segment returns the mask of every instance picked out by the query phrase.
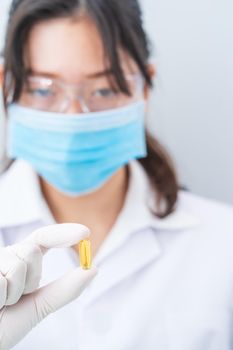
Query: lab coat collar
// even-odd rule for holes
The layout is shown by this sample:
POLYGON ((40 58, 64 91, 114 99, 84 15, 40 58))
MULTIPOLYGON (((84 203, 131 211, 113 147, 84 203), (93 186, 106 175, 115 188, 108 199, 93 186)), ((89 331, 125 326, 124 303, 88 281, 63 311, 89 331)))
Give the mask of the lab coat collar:
POLYGON ((97 259, 94 259, 93 264, 98 266, 98 276, 92 283, 89 288, 88 293, 85 293, 83 297, 83 303, 90 304, 103 295, 108 292, 121 283, 129 281, 129 278, 137 273, 142 272, 161 256, 162 251, 161 247, 155 235, 154 229, 147 229, 142 232, 138 231, 133 234, 130 238, 124 240, 124 243, 109 256, 110 252, 102 261, 99 254, 97 255, 97 259))
POLYGON ((163 253, 162 248, 157 234, 164 230, 174 232, 186 229, 192 229, 198 225, 199 221, 195 218, 181 209, 179 205, 174 213, 163 219, 156 218, 150 209, 153 203, 152 198, 155 198, 156 194, 152 193, 151 187, 146 174, 141 165, 137 161, 130 162, 130 179, 128 191, 123 209, 119 215, 115 224, 105 240, 93 261, 93 264, 98 266, 99 270, 98 277, 92 283, 90 287, 89 292, 84 294, 82 302, 90 305, 97 299, 105 294, 121 283, 129 281, 130 276, 142 273, 153 263, 157 261, 163 253))
POLYGON ((153 229, 155 231, 178 231, 187 229, 191 229, 199 225, 199 220, 192 215, 184 211, 178 202, 176 210, 171 214, 165 218, 161 219, 153 214, 153 211, 156 211, 156 194, 152 189, 144 169, 137 161, 132 161, 130 164, 130 177, 129 186, 125 201, 124 206, 117 219, 112 229, 103 243, 96 258, 96 264, 97 264, 119 247, 125 243, 129 237, 140 231, 143 232, 149 228, 153 229))
MULTIPOLYGON (((45 202, 41 192, 38 177, 36 173, 28 163, 22 160, 16 160, 7 172, 1 175, 0 180, 0 228, 19 226, 32 223, 38 221, 44 221, 45 210, 45 202)), ((147 201, 152 199, 151 188, 146 173, 140 164, 136 161, 130 162, 130 183, 124 206, 111 232, 111 236, 119 236, 116 232, 127 232, 127 234, 148 227, 152 227, 158 230, 178 230, 190 228, 196 226, 198 223, 197 219, 188 213, 178 204, 176 210, 166 218, 161 219, 152 214, 150 210, 151 204, 147 201)))

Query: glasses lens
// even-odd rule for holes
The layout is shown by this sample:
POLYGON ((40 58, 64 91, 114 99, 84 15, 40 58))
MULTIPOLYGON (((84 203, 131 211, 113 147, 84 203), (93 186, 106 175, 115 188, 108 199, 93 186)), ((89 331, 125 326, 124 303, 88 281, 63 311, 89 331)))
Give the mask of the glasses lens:
POLYGON ((142 98, 143 87, 142 80, 137 76, 127 76, 126 79, 128 85, 129 91, 129 95, 120 91, 115 88, 112 88, 107 80, 101 84, 99 80, 99 86, 92 86, 88 93, 86 97, 87 104, 90 111, 99 111, 113 109, 125 106, 142 98))
POLYGON ((23 89, 22 93, 19 100, 19 103, 24 106, 40 110, 47 111, 57 111, 61 98, 62 93, 59 88, 52 80, 44 78, 29 77, 25 83, 23 89))

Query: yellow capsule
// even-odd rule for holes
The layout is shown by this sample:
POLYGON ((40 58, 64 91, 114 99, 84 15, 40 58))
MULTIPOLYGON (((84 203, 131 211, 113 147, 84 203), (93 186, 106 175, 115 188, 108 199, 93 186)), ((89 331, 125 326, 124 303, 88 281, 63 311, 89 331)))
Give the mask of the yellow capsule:
POLYGON ((91 244, 90 240, 83 240, 79 242, 79 254, 80 264, 83 269, 90 269, 91 267, 91 244))

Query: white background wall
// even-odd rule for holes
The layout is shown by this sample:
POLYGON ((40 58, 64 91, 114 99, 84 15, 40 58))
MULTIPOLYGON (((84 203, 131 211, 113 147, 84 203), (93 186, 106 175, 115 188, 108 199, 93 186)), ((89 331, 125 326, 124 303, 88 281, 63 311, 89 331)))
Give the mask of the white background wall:
MULTIPOLYGON (((150 117, 150 127, 153 132, 168 148, 176 161, 182 183, 196 193, 233 204, 233 155, 233 58, 233 0, 197 0, 193 1, 181 0, 141 0, 145 13, 146 27, 156 48, 155 54, 158 68, 158 76, 157 87, 152 97, 150 117)), ((9 0, 0 0, 0 47, 2 44, 4 27, 9 0)))
POLYGON ((151 37, 156 45, 156 52, 159 75, 158 87, 154 94, 152 103, 151 124, 155 135, 159 135, 160 139, 166 144, 175 157, 183 183, 196 193, 228 202, 233 205, 233 79, 233 0, 197 0, 193 1, 181 0, 141 0, 145 11, 146 25, 151 37))

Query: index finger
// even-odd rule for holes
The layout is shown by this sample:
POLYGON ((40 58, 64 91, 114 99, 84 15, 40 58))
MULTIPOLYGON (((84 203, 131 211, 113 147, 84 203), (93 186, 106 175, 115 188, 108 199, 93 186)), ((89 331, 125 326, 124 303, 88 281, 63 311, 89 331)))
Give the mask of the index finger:
POLYGON ((70 247, 77 244, 82 240, 88 238, 90 235, 90 231, 85 225, 70 223, 65 224, 58 224, 46 226, 36 230, 29 236, 26 240, 34 243, 38 245, 42 248, 43 255, 48 249, 55 248, 65 248, 70 247))

